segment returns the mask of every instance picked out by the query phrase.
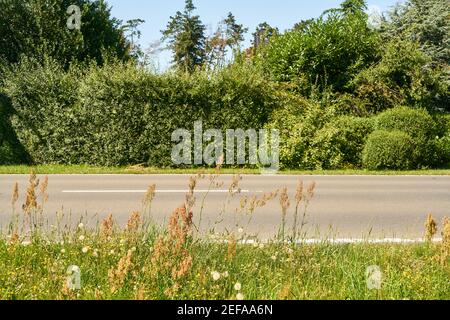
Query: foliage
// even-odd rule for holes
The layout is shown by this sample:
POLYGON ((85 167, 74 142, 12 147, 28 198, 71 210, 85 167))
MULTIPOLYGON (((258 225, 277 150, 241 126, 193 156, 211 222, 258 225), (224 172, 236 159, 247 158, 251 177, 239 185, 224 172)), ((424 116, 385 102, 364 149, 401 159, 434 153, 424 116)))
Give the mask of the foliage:
POLYGON ((0 93, 0 165, 6 165, 28 163, 28 158, 17 138, 15 133, 11 126, 9 118, 12 111, 8 99, 0 93))
POLYGON ((72 61, 87 61, 92 59, 101 65, 104 61, 103 57, 105 53, 124 60, 129 59, 129 44, 123 34, 120 21, 110 16, 110 9, 102 0, 26 0, 22 1, 6 0, 0 2, 0 35, 0 60, 4 59, 9 64, 19 62, 22 55, 42 60, 45 56, 50 56, 66 66, 72 61), (81 30, 69 30, 66 25, 69 15, 65 12, 70 5, 78 5, 81 10, 81 30))
POLYGON ((414 109, 406 107, 398 107, 380 114, 377 118, 376 126, 378 130, 384 130, 388 131, 399 130, 408 133, 411 137, 420 139, 421 140, 426 140, 431 138, 435 131, 433 119, 427 111, 422 109, 414 109))
POLYGON ((311 160, 315 165, 315 169, 361 168, 362 164, 362 153, 368 136, 373 130, 373 121, 368 118, 363 118, 347 116, 342 116, 334 119, 328 123, 320 130, 316 134, 311 143, 309 153, 311 153, 311 160))
POLYGON ((363 153, 363 163, 365 168, 371 170, 379 170, 383 169, 396 170, 404 170, 416 168, 415 150, 416 146, 414 139, 406 133, 401 131, 390 131, 376 130, 369 137, 363 153))
POLYGON ((420 51, 417 44, 396 39, 386 45, 380 61, 372 66, 360 72, 352 82, 356 95, 359 99, 367 101, 367 111, 375 113, 388 109, 400 104, 421 107, 431 110, 448 109, 450 104, 449 97, 450 83, 447 70, 437 68, 430 67, 430 58, 420 51))
POLYGON ((280 130, 280 160, 283 168, 300 169, 316 169, 316 163, 312 156, 312 142, 317 132, 328 122, 338 115, 337 111, 332 108, 323 108, 315 102, 302 98, 298 98, 292 100, 282 108, 275 110, 270 119, 268 127, 280 130))
POLYGON ((196 8, 194 5, 192 0, 186 0, 185 7, 183 12, 178 11, 175 16, 171 17, 166 29, 162 31, 163 35, 163 40, 168 40, 169 46, 173 53, 173 61, 179 69, 185 72, 192 72, 196 66, 199 66, 203 64, 205 57, 205 44, 206 38, 204 32, 205 32, 205 28, 198 15, 193 15, 193 13, 196 8))
POLYGON ((191 130, 195 121, 203 120, 204 128, 233 129, 263 128, 271 111, 282 101, 275 93, 270 83, 250 68, 226 69, 213 75, 199 72, 192 75, 173 73, 157 75, 131 64, 111 63, 100 68, 94 65, 82 72, 75 67, 66 72, 51 59, 43 65, 25 59, 22 64, 11 69, 6 74, 4 91, 9 97, 15 112, 12 121, 16 133, 35 163, 117 165, 127 165, 147 163, 153 166, 172 166, 171 153, 173 145, 171 137, 173 131, 180 128, 191 130))
POLYGON ((367 26, 367 16, 360 12, 344 14, 332 11, 311 22, 300 32, 295 30, 286 32, 283 36, 273 38, 262 55, 260 62, 266 71, 277 81, 291 81, 298 84, 303 93, 309 93, 313 85, 323 89, 331 86, 335 91, 345 91, 350 80, 366 66, 375 61, 377 57, 379 45, 377 33, 367 26))
POLYGON ((450 64, 450 21, 449 17, 450 7, 450 2, 441 0, 410 0, 398 4, 388 13, 388 17, 382 27, 383 35, 386 39, 399 38, 419 43, 421 50, 430 56, 435 62, 440 63, 450 64))
POLYGON ((413 109, 406 107, 397 107, 397 108, 389 110, 381 114, 377 117, 376 126, 378 130, 394 131, 398 130, 406 133, 414 139, 414 151, 412 155, 414 157, 416 166, 420 167, 435 166, 437 162, 440 163, 445 162, 445 155, 439 153, 436 138, 439 134, 434 120, 426 110, 420 109, 413 109))

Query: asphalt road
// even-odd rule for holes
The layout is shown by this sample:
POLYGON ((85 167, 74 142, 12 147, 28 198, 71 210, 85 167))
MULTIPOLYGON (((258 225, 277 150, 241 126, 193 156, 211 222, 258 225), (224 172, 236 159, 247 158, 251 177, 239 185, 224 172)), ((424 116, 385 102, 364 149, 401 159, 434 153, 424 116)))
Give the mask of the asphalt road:
MULTIPOLYGON (((264 238, 269 237, 277 231, 281 221, 281 211, 278 199, 268 203, 265 207, 257 209, 249 223, 247 217, 236 213, 242 198, 256 196, 260 197, 266 192, 274 191, 284 186, 288 187, 292 204, 297 182, 300 178, 307 184, 313 181, 317 183, 316 194, 307 211, 307 222, 308 238, 370 238, 374 239, 395 238, 415 239, 423 236, 424 222, 428 213, 432 213, 439 222, 446 216, 450 216, 450 176, 293 176, 277 175, 275 176, 244 176, 241 185, 242 193, 234 196, 224 210, 224 205, 229 197, 228 190, 233 176, 221 176, 218 180, 224 183, 207 195, 203 211, 203 227, 219 230, 243 228, 246 233, 256 234, 264 238)), ((152 206, 152 217, 158 223, 165 223, 173 209, 183 203, 188 184, 189 175, 50 175, 49 180, 49 201, 44 208, 50 224, 55 224, 57 213, 70 217, 74 224, 83 215, 87 224, 94 224, 111 213, 119 223, 125 224, 131 212, 142 209, 142 199, 149 184, 157 184, 157 194, 152 206)), ((28 177, 23 175, 1 175, 0 180, 0 222, 3 226, 10 220, 12 187, 18 181, 21 195, 18 204, 22 204, 28 177)), ((194 215, 197 220, 209 183, 207 179, 198 183, 196 196, 197 200, 194 215)), ((292 225, 293 203, 288 213, 288 226, 292 225)))

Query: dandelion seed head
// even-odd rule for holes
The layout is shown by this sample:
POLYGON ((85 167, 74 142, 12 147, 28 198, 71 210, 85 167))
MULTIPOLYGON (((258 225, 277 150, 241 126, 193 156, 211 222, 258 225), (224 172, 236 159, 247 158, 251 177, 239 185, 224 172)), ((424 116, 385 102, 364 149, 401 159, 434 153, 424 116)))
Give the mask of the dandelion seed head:
POLYGON ((221 276, 222 275, 218 272, 214 271, 211 273, 211 275, 214 281, 216 281, 220 280, 221 276))

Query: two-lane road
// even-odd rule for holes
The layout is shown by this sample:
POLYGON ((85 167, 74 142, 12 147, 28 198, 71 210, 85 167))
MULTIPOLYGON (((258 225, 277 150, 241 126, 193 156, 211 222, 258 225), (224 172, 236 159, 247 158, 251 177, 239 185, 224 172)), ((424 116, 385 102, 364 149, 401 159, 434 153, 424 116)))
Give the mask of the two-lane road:
MULTIPOLYGON (((365 238, 370 234, 372 238, 404 238, 415 239, 423 236, 423 224, 428 213, 432 213, 439 222, 446 216, 450 216, 450 176, 290 176, 286 175, 266 176, 253 176, 245 175, 241 183, 242 193, 234 197, 226 207, 224 221, 216 226, 219 230, 235 228, 236 223, 240 221, 246 232, 257 233, 264 238, 275 233, 281 220, 281 211, 278 199, 257 210, 248 226, 245 218, 235 213, 240 206, 240 199, 244 197, 261 196, 266 192, 273 191, 285 186, 289 188, 291 200, 288 224, 292 223, 294 196, 297 182, 300 178, 307 184, 313 181, 317 183, 316 194, 308 209, 308 237, 365 238)), ((174 208, 183 203, 188 184, 189 175, 50 175, 48 192, 50 197, 45 210, 51 224, 55 221, 56 212, 71 213, 75 220, 81 215, 86 214, 91 224, 111 213, 119 223, 124 224, 132 211, 142 209, 142 199, 148 186, 152 184, 157 184, 157 194, 152 206, 152 216, 159 223, 165 222, 174 208)), ((228 189, 233 177, 225 174, 218 179, 224 184, 209 193, 205 202, 203 227, 213 227, 223 209, 228 196, 228 189)), ((19 203, 23 203, 28 177, 24 175, 0 175, 0 223, 4 225, 10 220, 12 187, 18 181, 21 194, 19 203)), ((197 202, 194 214, 198 216, 204 195, 208 189, 208 180, 199 183, 197 187, 197 202)))

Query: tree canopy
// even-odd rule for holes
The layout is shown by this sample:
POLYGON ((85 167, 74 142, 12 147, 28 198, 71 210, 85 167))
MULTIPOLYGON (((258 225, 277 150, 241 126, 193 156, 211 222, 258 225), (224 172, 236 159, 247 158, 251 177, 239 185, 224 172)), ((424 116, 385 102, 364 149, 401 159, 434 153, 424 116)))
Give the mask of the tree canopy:
POLYGON ((130 59, 130 44, 125 37, 121 25, 121 21, 111 16, 110 9, 104 0, 5 0, 0 2, 0 41, 0 59, 9 64, 18 62, 22 56, 29 56, 38 59, 48 56, 53 58, 66 65, 72 61, 81 61, 94 60, 101 65, 104 61, 104 55, 108 54, 122 60, 130 59), (81 28, 70 30, 67 26, 67 21, 70 16, 66 10, 72 5, 77 5, 81 10, 81 28))

